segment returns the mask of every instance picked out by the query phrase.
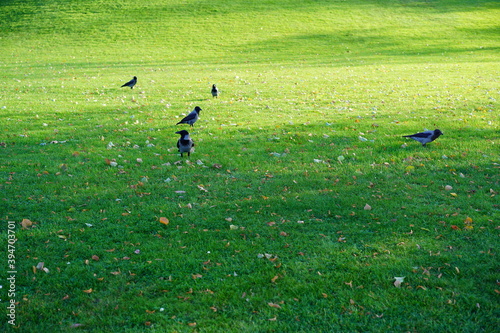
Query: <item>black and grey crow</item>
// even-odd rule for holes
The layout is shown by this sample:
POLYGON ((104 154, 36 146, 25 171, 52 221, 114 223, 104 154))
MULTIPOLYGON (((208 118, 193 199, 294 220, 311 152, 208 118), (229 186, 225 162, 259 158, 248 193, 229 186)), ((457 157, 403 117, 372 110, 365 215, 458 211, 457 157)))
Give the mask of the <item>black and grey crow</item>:
POLYGON ((194 110, 191 112, 179 122, 176 125, 184 123, 191 125, 192 128, 193 126, 193 124, 198 120, 200 111, 202 111, 202 109, 198 106, 196 106, 194 110))
POLYGON ((188 131, 184 130, 180 131, 176 132, 176 134, 180 134, 181 137, 178 139, 177 143, 178 151, 180 152, 181 156, 182 157, 183 157, 183 153, 187 152, 187 153, 189 157, 192 150, 195 145, 193 141, 190 137, 188 131))
POLYGON ((122 87, 130 87, 131 89, 136 85, 137 81, 137 77, 135 76, 134 75, 133 79, 126 83, 121 86, 122 87))
POLYGON ((211 92, 212 96, 217 98, 219 93, 218 89, 214 83, 212 86, 211 92))
POLYGON ((423 132, 410 135, 402 136, 404 137, 408 137, 419 142, 424 146, 428 143, 433 141, 443 134, 439 129, 434 129, 436 130, 430 130, 423 132))

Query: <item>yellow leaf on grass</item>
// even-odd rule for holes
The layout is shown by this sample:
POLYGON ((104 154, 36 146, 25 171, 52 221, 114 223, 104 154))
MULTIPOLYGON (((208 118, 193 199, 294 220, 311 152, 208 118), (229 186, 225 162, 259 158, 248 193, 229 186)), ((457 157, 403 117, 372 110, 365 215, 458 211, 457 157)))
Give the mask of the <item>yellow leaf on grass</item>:
POLYGON ((168 225, 169 224, 169 220, 168 219, 164 217, 160 217, 159 222, 165 225, 168 225))
POLYGON ((466 224, 471 224, 473 222, 472 218, 468 217, 464 220, 465 225, 466 224))
POLYGON ((93 289, 91 288, 87 290, 83 290, 83 292, 88 294, 92 293, 93 289))

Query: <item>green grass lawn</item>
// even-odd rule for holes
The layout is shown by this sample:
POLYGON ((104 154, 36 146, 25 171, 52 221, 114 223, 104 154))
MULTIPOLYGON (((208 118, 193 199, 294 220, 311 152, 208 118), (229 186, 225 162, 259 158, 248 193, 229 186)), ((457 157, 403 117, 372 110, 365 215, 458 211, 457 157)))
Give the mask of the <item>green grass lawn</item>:
POLYGON ((59 1, 5 0, 0 3, 0 70, 0 218, 2 222, 2 267, 0 299, 6 315, 11 301, 15 302, 15 320, 4 314, 1 327, 10 332, 414 332, 493 332, 500 326, 498 241, 499 235, 499 148, 500 8, 496 1, 470 0, 423 1, 403 0, 298 1, 114 0, 59 1), (176 144, 179 129, 188 129, 197 147, 190 158, 178 156, 176 144), (401 136, 439 127, 445 135, 425 147, 401 136), (194 128, 175 124, 197 105, 204 109, 194 128), (134 89, 119 87, 136 75, 139 81, 134 89), (212 99, 210 89, 215 82, 222 94, 212 99), (10 287, 10 276, 15 275, 15 291, 10 287), (8 241, 16 238, 15 253, 8 241), (396 277, 405 277, 397 288, 396 277))

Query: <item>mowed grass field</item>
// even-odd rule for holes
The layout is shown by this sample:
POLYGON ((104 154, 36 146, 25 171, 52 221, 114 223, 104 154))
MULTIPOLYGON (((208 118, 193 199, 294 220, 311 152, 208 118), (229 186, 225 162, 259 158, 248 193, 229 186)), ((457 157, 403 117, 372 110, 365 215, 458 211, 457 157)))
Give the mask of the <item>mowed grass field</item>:
POLYGON ((0 78, 0 218, 2 222, 2 329, 16 332, 493 332, 499 328, 499 140, 499 7, 496 1, 357 1, 194 1, 190 0, 66 1, 3 0, 0 4, 0 78), (196 145, 192 156, 181 158, 175 146, 180 129, 188 129, 196 145), (445 135, 425 147, 402 136, 438 127, 445 135), (195 128, 175 124, 196 106, 203 108, 195 128), (119 87, 134 76, 139 78, 134 89, 119 87), (211 84, 217 84, 222 94, 216 99, 210 95, 211 84))

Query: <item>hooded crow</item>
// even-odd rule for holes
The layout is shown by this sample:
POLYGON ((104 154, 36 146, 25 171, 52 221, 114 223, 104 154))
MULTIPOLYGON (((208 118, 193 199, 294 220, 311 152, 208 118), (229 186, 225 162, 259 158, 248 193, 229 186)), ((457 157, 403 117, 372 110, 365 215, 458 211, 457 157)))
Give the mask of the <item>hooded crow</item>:
POLYGON ((177 143, 178 151, 180 152, 181 156, 182 157, 183 157, 183 153, 187 152, 188 156, 189 156, 195 145, 193 141, 190 137, 188 131, 184 130, 179 131, 175 133, 180 135, 181 136, 178 140, 177 143))
POLYGON ((212 86, 211 92, 212 96, 217 98, 219 93, 218 89, 214 83, 212 86))
POLYGON ((179 122, 176 125, 184 123, 191 125, 192 128, 194 124, 197 120, 198 120, 200 111, 202 111, 202 109, 198 106, 196 106, 194 110, 185 117, 179 122))
POLYGON ((121 86, 122 87, 130 87, 131 89, 136 85, 137 81, 137 77, 135 76, 134 75, 133 79, 126 83, 121 86))
POLYGON ((410 135, 402 136, 404 137, 408 137, 421 143, 422 143, 422 146, 425 146, 426 144, 435 140, 440 136, 444 134, 438 129, 434 129, 436 130, 430 130, 423 132, 410 135))

